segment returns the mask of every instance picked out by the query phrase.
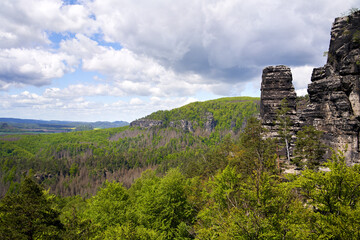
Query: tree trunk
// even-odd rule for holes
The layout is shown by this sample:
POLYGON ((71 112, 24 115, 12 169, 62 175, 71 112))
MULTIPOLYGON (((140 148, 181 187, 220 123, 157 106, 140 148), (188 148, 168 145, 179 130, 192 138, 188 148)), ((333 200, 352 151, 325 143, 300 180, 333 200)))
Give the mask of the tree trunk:
POLYGON ((288 163, 290 163, 290 159, 289 146, 287 138, 285 138, 286 150, 287 157, 288 163))

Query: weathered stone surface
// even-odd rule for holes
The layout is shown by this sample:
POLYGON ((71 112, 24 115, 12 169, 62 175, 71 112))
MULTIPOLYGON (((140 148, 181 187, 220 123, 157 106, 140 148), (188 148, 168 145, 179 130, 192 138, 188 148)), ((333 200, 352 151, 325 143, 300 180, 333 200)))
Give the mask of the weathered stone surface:
MULTIPOLYGON (((331 38, 327 62, 325 66, 313 70, 311 81, 308 87, 308 91, 310 102, 306 108, 302 109, 297 112, 297 118, 292 119, 296 121, 293 131, 297 132, 296 124, 300 127, 306 125, 312 125, 324 132, 323 140, 325 144, 335 149, 339 149, 343 150, 347 146, 346 158, 349 164, 360 162, 359 155, 360 109, 360 10, 347 17, 336 18, 331 31, 331 38)), ((265 68, 263 74, 261 100, 261 117, 265 126, 275 135, 276 127, 271 126, 270 122, 274 121, 274 117, 282 98, 293 99, 295 95, 291 82, 291 77, 290 69, 283 66, 265 68)), ((293 103, 289 101, 291 109, 296 112, 296 107, 293 107, 293 103)))
POLYGON ((184 130, 182 131, 190 132, 194 132, 194 131, 193 127, 192 122, 185 120, 180 120, 178 121, 171 121, 169 124, 170 127, 178 128, 184 130))
POLYGON ((280 66, 272 66, 266 67, 263 71, 262 78, 261 91, 260 112, 260 116, 262 120, 263 126, 269 130, 269 136, 274 137, 278 137, 278 126, 276 122, 277 115, 277 111, 281 108, 281 100, 286 99, 290 110, 288 115, 293 122, 297 122, 296 111, 296 95, 292 81, 292 74, 290 68, 281 64, 280 66))
POLYGON ((211 112, 207 112, 205 116, 205 118, 204 127, 207 132, 212 132, 214 129, 216 125, 216 123, 214 119, 213 114, 211 112))
POLYGON ((163 125, 163 121, 159 120, 143 119, 138 119, 140 120, 136 120, 130 123, 130 126, 133 127, 149 128, 150 127, 161 126, 163 125))
POLYGON ((311 80, 312 82, 308 87, 308 91, 310 98, 310 104, 307 110, 302 113, 305 122, 302 124, 312 124, 319 130, 324 131, 324 143, 335 149, 345 149, 346 145, 348 149, 346 156, 349 163, 359 162, 359 138, 360 100, 359 96, 360 74, 359 68, 360 50, 360 12, 358 12, 346 17, 336 18, 332 28, 330 45, 328 55, 327 64, 323 67, 314 69, 311 80))

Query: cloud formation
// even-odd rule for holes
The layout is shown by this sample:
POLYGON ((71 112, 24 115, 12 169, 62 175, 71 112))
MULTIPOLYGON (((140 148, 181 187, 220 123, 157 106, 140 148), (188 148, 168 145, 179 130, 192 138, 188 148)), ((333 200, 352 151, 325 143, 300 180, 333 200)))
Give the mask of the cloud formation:
POLYGON ((334 17, 339 15, 339 9, 349 9, 355 2, 351 0, 345 1, 330 1, 322 0, 314 2, 274 0, 270 2, 262 0, 247 1, 229 0, 215 1, 187 0, 174 2, 157 0, 150 3, 143 0, 133 1, 94 0, 86 4, 95 15, 106 40, 116 42, 137 54, 143 54, 159 60, 163 65, 170 66, 177 71, 193 71, 204 76, 217 79, 224 82, 246 81, 253 76, 266 65, 283 64, 298 66, 307 64, 316 65, 323 62, 322 52, 326 51, 329 40, 329 31, 334 17))
POLYGON ((189 97, 167 97, 163 98, 155 97, 149 97, 142 99, 135 97, 127 101, 120 100, 108 103, 97 100, 91 97, 76 97, 75 94, 69 95, 67 91, 62 92, 60 89, 47 89, 41 94, 37 94, 26 91, 16 94, 8 94, 0 95, 0 106, 2 114, 6 113, 9 116, 15 116, 20 110, 22 113, 22 118, 34 118, 36 115, 38 119, 59 120, 69 120, 69 115, 71 115, 71 120, 84 121, 113 121, 120 120, 131 121, 149 114, 158 110, 167 110, 185 105, 198 99, 189 97))
POLYGON ((11 84, 25 84, 38 86, 50 84, 53 79, 61 77, 67 72, 71 71, 73 69, 67 64, 74 61, 74 58, 68 55, 61 53, 52 53, 48 51, 40 49, 33 49, 12 48, 8 49, 0 49, 0 80, 3 84, 3 88, 9 87, 4 83, 11 84))
POLYGON ((294 78, 294 84, 299 94, 304 94, 310 79, 311 68, 324 65, 325 59, 321 54, 328 49, 330 26, 336 16, 359 4, 358 0, 337 0, 299 1, 277 0, 270 1, 260 0, 189 0, 175 1, 155 0, 150 2, 146 0, 131 1, 125 0, 78 0, 73 4, 60 0, 1 0, 0 5, 0 96, 2 100, 0 114, 7 115, 14 109, 37 109, 39 114, 47 115, 45 109, 57 116, 55 109, 60 109, 67 116, 95 113, 99 111, 108 112, 103 116, 111 116, 110 112, 116 110, 127 116, 140 117, 162 107, 167 108, 172 104, 185 103, 196 98, 199 93, 209 96, 257 95, 260 81, 262 69, 268 65, 284 64, 292 67, 294 78), (94 74, 91 79, 72 82, 68 80, 61 84, 63 78, 74 72, 94 74), (96 75, 101 75, 102 80, 93 80, 96 75), (113 102, 104 99, 111 98, 113 102), (40 89, 35 91, 34 86, 40 89))

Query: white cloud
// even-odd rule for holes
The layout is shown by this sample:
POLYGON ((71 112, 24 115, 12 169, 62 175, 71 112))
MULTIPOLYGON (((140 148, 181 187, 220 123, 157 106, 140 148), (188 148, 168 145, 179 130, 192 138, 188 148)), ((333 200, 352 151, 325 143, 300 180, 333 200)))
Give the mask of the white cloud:
MULTIPOLYGON (((101 103, 95 99, 82 97, 66 98, 61 98, 61 94, 49 95, 49 88, 41 94, 37 94, 26 91, 19 94, 7 94, 0 96, 0 114, 12 117, 31 118, 44 119, 73 120, 84 121, 85 119, 89 121, 108 120, 112 121, 119 120, 131 121, 142 117, 158 110, 166 110, 182 106, 191 102, 196 101, 196 99, 191 97, 169 97, 165 98, 153 97, 142 99, 134 97, 129 100, 119 100, 108 103, 101 103)), ((53 92, 61 92, 61 89, 52 89, 53 92)))
MULTIPOLYGON (((53 53, 39 49, 24 49, 12 48, 10 49, 0 49, 0 81, 9 84, 28 84, 38 86, 49 84, 53 78, 58 78, 63 76, 67 72, 71 71, 72 69, 67 63, 67 61, 72 62, 73 57, 63 54, 53 53)), ((9 85, 3 85, 2 89, 6 89, 9 85)))
POLYGON ((82 68, 87 71, 95 71, 105 75, 108 79, 117 89, 121 89, 125 95, 156 96, 171 96, 194 95, 200 88, 209 88, 210 85, 214 84, 212 79, 204 79, 201 75, 190 72, 177 72, 170 67, 166 67, 162 65, 154 59, 140 54, 136 54, 129 50, 124 48, 117 50, 110 47, 101 46, 95 41, 83 35, 78 34, 75 39, 67 40, 61 42, 61 50, 67 54, 74 54, 78 59, 82 61, 82 68))
POLYGON ((297 96, 305 96, 307 93, 308 95, 307 88, 303 88, 305 89, 296 89, 296 92, 297 96))
POLYGON ((141 99, 137 98, 132 98, 129 103, 131 105, 140 105, 144 103, 141 99))
POLYGON ((0 19, 1 23, 0 30, 0 47, 6 48, 17 47, 32 47, 40 45, 45 45, 51 43, 46 32, 54 32, 59 33, 70 32, 93 33, 98 29, 94 19, 91 18, 91 13, 84 5, 64 5, 62 0, 2 0, 0 3, 0 19))
POLYGON ((299 90, 299 94, 300 92, 302 96, 304 91, 300 89, 305 89, 305 91, 306 91, 308 84, 311 83, 311 75, 314 68, 315 67, 311 66, 305 65, 306 66, 292 67, 291 66, 291 70, 293 77, 293 82, 295 89, 299 90))

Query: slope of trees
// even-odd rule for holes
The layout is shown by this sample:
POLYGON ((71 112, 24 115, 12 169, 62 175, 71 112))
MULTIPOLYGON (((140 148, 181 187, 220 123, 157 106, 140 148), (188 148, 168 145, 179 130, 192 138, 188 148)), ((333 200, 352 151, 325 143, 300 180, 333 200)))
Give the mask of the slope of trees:
POLYGON ((206 119, 206 114, 210 112, 213 116, 216 123, 215 130, 231 130, 237 131, 242 128, 244 121, 251 116, 259 113, 259 98, 249 97, 230 97, 228 98, 224 98, 202 102, 196 102, 186 105, 186 106, 168 111, 158 111, 145 117, 146 119, 163 120, 167 123, 171 121, 184 120, 192 121, 194 127, 203 127, 206 119))

